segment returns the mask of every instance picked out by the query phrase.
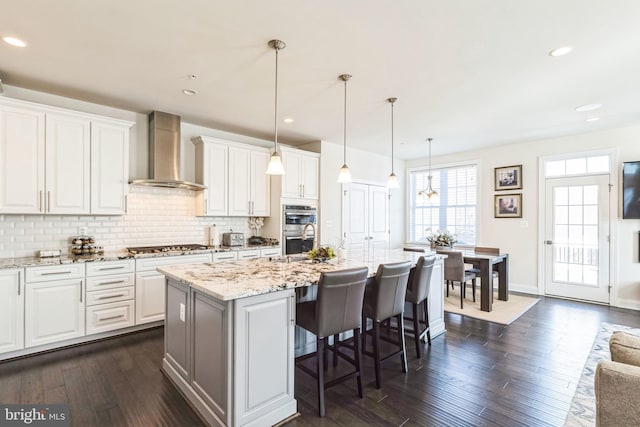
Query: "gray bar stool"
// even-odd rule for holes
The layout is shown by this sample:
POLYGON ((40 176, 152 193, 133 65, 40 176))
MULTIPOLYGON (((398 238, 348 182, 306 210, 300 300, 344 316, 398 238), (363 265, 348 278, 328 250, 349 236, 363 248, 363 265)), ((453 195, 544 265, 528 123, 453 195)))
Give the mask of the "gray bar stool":
POLYGON ((418 259, 416 267, 411 269, 406 292, 405 301, 412 304, 413 318, 407 320, 413 320, 413 330, 406 333, 413 333, 417 357, 421 358, 421 340, 426 335, 429 345, 431 345, 431 341, 428 312, 428 297, 430 290, 430 283, 435 260, 435 255, 430 255, 426 256, 422 256, 418 259), (422 305, 422 310, 424 317, 424 321, 420 321, 420 315, 419 306, 422 305), (425 329, 420 330, 420 323, 425 324, 425 329))
POLYGON ((403 374, 407 372, 407 368, 403 322, 403 312, 408 279, 411 266, 411 261, 397 263, 380 264, 375 277, 369 278, 365 292, 362 316, 363 334, 363 353, 374 357, 376 381, 376 387, 381 389, 382 381, 380 364, 384 361, 400 353, 403 374), (392 317, 396 317, 398 337, 398 342, 386 337, 380 337, 380 323, 392 317), (366 336, 367 332, 366 321, 369 318, 373 320, 373 353, 366 352, 366 336), (380 338, 397 345, 399 349, 384 357, 380 356, 380 338))
POLYGON ((325 414, 324 390, 330 387, 352 377, 356 377, 359 397, 363 399, 360 345, 360 332, 362 308, 368 267, 322 273, 319 279, 317 297, 315 301, 299 303, 296 309, 296 324, 301 327, 317 335, 316 353, 299 357, 297 362, 315 355, 317 359, 317 372, 312 370, 301 364, 296 366, 317 380, 319 414, 322 418, 325 414), (355 366, 355 370, 329 381, 325 381, 325 367, 327 339, 334 335, 334 364, 337 355, 355 366), (338 333, 353 330, 354 350, 354 355, 353 359, 338 350, 336 344, 338 333))

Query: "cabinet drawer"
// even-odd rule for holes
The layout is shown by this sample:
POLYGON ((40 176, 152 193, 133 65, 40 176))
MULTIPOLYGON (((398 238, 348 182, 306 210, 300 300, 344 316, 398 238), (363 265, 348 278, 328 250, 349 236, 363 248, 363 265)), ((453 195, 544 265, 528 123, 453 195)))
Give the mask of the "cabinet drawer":
POLYGON ((260 254, 259 250, 243 250, 245 251, 240 251, 238 254, 238 259, 241 260, 259 258, 260 254))
POLYGON ((260 252, 260 256, 263 257, 267 257, 280 256, 281 254, 281 248, 277 248, 261 249, 260 252))
POLYGON ((140 258, 135 260, 136 264, 136 272, 154 270, 160 266, 183 264, 190 264, 211 262, 212 258, 210 253, 203 254, 190 255, 178 256, 161 257, 149 258, 140 258))
POLYGON ((134 273, 127 274, 113 275, 105 276, 91 277, 87 277, 87 291, 92 291, 115 288, 130 286, 133 286, 135 282, 134 273))
POLYGON ((30 283, 35 282, 47 282, 56 280, 80 278, 84 278, 85 274, 85 263, 71 263, 69 264, 48 266, 30 267, 26 268, 26 282, 30 283))
POLYGON ((86 263, 86 273, 87 277, 102 275, 118 274, 125 273, 130 273, 134 272, 134 268, 135 264, 133 259, 127 259, 129 260, 124 260, 100 262, 86 263))
POLYGON ((124 287, 111 289, 106 289, 97 291, 87 292, 86 297, 86 306, 92 306, 98 304, 110 303, 128 300, 133 300, 135 293, 135 286, 124 287))
POLYGON ((237 260, 237 252, 221 252, 217 253, 213 253, 213 261, 216 262, 233 261, 237 260))
POLYGON ((93 306, 86 308, 86 331, 87 335, 97 333, 128 327, 134 325, 134 301, 117 302, 93 306))

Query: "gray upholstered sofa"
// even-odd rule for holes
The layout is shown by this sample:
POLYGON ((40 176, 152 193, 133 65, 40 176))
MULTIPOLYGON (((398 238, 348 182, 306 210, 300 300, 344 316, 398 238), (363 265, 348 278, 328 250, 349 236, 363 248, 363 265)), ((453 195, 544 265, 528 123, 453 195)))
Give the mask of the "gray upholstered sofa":
POLYGON ((625 332, 615 331, 609 341, 611 360, 602 360, 598 362, 595 374, 596 426, 601 427, 613 426, 617 427, 628 426, 640 426, 640 337, 625 332))

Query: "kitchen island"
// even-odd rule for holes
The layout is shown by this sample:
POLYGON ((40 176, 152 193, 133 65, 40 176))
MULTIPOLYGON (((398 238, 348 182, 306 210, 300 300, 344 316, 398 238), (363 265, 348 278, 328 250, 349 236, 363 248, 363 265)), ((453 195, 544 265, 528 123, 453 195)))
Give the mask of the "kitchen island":
MULTIPOLYGON (((294 349, 296 344, 295 321, 296 288, 303 288, 316 284, 322 272, 365 266, 369 267, 369 274, 374 275, 378 264, 406 260, 415 262, 420 254, 397 250, 382 252, 378 256, 320 263, 309 261, 288 262, 284 259, 263 259, 233 262, 221 264, 211 263, 169 266, 157 269, 166 276, 165 353, 163 363, 163 370, 207 423, 211 425, 233 426, 254 425, 273 425, 296 414, 297 404, 294 395, 294 349)), ((439 256, 434 269, 429 304, 432 337, 444 333, 442 260, 439 256)))

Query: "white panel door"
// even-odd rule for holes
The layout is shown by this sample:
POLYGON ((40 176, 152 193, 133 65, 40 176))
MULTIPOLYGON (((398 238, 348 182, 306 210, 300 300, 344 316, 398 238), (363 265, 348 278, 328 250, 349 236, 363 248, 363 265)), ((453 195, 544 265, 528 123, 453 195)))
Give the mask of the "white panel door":
POLYGON ((246 149, 242 149, 231 147, 229 149, 229 216, 249 216, 250 200, 250 151, 246 149))
POLYGON ((208 188, 204 190, 205 204, 205 215, 218 216, 228 216, 229 185, 228 174, 228 145, 219 144, 211 144, 207 143, 204 147, 205 158, 203 167, 204 175, 204 183, 208 188))
MULTIPOLYGON (((234 335, 241 338, 234 341, 234 376, 235 380, 234 397, 235 405, 234 424, 244 425, 279 408, 292 408, 295 413, 294 386, 294 366, 295 293, 292 289, 251 297, 234 300, 234 335)), ((271 425, 272 422, 259 424, 271 425)))
POLYGON ((386 187, 381 186, 353 183, 344 186, 343 221, 343 235, 350 257, 371 256, 378 251, 385 251, 388 247, 388 232, 389 228, 388 219, 388 200, 386 187))
POLYGON ((53 114, 46 114, 46 163, 45 167, 46 179, 46 211, 51 213, 70 214, 88 214, 90 210, 90 120, 78 117, 53 114))
POLYGON ((157 321, 163 321, 165 312, 165 276, 157 271, 148 271, 136 273, 136 310, 135 308, 136 325, 157 321))
POLYGON ((256 150, 251 152, 251 165, 250 169, 251 175, 250 179, 251 197, 251 216, 270 216, 270 177, 265 172, 268 166, 270 156, 268 151, 260 151, 256 150))
POLYGON ((124 214, 126 206, 125 198, 128 191, 129 163, 129 126, 93 121, 91 125, 91 214, 124 214))
POLYGON ((44 212, 44 190, 45 178, 44 174, 45 144, 45 116, 43 112, 5 106, 0 106, 0 213, 39 213, 44 212))
POLYGON ((0 353, 15 351, 24 348, 24 276, 23 269, 8 269, 6 270, 0 270, 0 353))
POLYGON ((83 279, 67 279, 49 282, 27 283, 25 293, 25 347, 30 347, 57 342, 78 337, 85 336, 85 316, 83 279))
POLYGON ((607 175, 593 175, 589 176, 547 179, 546 184, 545 259, 545 294, 609 304, 609 191, 607 175))
POLYGON ((300 170, 302 184, 303 198, 319 199, 319 158, 314 156, 305 156, 303 155, 301 159, 301 172, 300 170))
POLYGON ((302 190, 300 177, 300 173, 302 158, 300 154, 293 152, 282 150, 281 153, 283 165, 286 174, 282 178, 282 198, 298 198, 302 197, 302 190))

